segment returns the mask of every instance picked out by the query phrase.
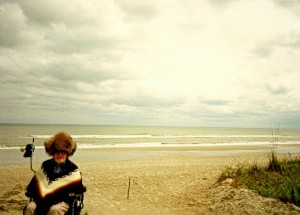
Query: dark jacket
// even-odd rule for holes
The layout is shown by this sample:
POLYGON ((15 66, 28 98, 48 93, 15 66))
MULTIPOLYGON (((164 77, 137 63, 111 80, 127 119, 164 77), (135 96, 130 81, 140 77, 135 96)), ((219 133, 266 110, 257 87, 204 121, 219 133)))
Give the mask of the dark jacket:
POLYGON ((72 162, 68 158, 65 162, 61 167, 60 173, 54 173, 54 168, 56 164, 53 158, 49 160, 44 161, 40 169, 37 171, 27 187, 27 192, 33 199, 37 205, 37 210, 43 210, 47 211, 53 205, 59 203, 63 201, 67 203, 69 202, 69 193, 83 193, 83 188, 81 174, 77 166, 72 162))

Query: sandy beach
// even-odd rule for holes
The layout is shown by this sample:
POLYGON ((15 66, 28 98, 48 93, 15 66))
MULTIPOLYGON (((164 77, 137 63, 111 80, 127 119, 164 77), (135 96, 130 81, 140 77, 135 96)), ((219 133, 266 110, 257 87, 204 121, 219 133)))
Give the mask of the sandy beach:
MULTIPOLYGON (((242 150, 237 153, 231 153, 230 148, 218 148, 225 153, 196 153, 198 148, 187 149, 155 149, 135 149, 137 153, 143 154, 147 150, 158 156, 149 156, 145 159, 141 158, 117 160, 105 160, 99 161, 73 157, 83 174, 83 181, 87 188, 85 195, 85 206, 81 214, 99 215, 130 214, 134 215, 143 214, 191 215, 196 214, 300 214, 300 208, 290 204, 286 204, 270 198, 264 198, 252 191, 244 187, 235 187, 230 179, 219 184, 215 182, 226 166, 232 166, 238 162, 247 164, 268 162, 267 151, 253 148, 235 148, 231 150, 242 150), (128 193, 129 179, 130 183, 129 197, 128 193), (168 150, 173 153, 164 153, 168 150)), ((7 215, 22 214, 22 209, 27 202, 24 191, 33 174, 27 166, 10 166, 0 166, 0 214, 7 215)), ((133 149, 115 149, 113 150, 105 150, 109 153, 125 153, 133 149)), ((203 152, 210 152, 208 148, 202 148, 203 152)), ((295 157, 300 154, 291 154, 295 157)), ((286 152, 281 156, 287 156, 286 152)))

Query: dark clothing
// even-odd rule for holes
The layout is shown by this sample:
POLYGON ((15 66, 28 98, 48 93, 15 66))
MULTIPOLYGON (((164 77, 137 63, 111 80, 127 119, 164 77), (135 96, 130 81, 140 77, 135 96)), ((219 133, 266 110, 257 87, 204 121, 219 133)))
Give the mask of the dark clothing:
POLYGON ((62 166, 57 174, 55 170, 56 164, 53 158, 49 160, 44 161, 40 169, 37 171, 27 187, 27 191, 37 205, 37 211, 41 211, 46 212, 53 205, 59 203, 63 201, 68 203, 69 199, 69 193, 83 193, 83 188, 81 174, 77 166, 72 162, 68 158, 62 166))

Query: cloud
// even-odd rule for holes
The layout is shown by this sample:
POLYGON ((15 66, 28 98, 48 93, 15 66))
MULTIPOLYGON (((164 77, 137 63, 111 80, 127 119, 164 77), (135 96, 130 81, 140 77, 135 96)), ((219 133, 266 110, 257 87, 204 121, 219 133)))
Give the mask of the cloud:
POLYGON ((147 21, 147 20, 152 18, 157 14, 157 10, 153 3, 144 1, 126 0, 125 1, 117 0, 117 3, 126 15, 126 19, 127 18, 130 20, 134 19, 132 20, 139 22, 139 19, 141 23, 142 22, 147 21))
POLYGON ((295 13, 295 15, 299 16, 300 9, 300 5, 299 2, 295 1, 288 1, 274 0, 273 2, 278 5, 282 7, 287 10, 291 11, 291 12, 295 13))
POLYGON ((24 25, 26 25, 26 19, 22 12, 21 8, 17 5, 15 4, 5 3, 0 6, 1 11, 0 16, 0 31, 1 29, 0 37, 0 45, 4 47, 12 47, 17 45, 22 42, 22 31, 25 29, 24 25))
POLYGON ((0 86, 1 112, 6 113, 0 118, 0 122, 78 123, 97 124, 133 124, 156 125, 213 126, 241 126, 264 127, 280 119, 286 120, 286 124, 297 125, 296 121, 291 119, 300 107, 299 88, 299 25, 300 18, 297 13, 300 4, 295 2, 269 1, 200 1, 190 0, 178 1, 164 0, 155 2, 130 0, 122 1, 95 0, 81 1, 65 1, 63 5, 58 1, 12 1, 0 2, 0 86))
POLYGON ((267 88, 268 91, 272 94, 277 95, 281 95, 281 94, 285 95, 289 92, 288 88, 282 85, 276 86, 275 87, 273 86, 268 85, 267 88))

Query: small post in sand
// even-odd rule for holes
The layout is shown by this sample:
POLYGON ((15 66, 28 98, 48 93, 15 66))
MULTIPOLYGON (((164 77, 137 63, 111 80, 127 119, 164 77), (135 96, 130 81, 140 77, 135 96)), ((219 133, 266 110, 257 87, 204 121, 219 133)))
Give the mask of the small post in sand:
POLYGON ((130 184, 131 180, 129 176, 128 186, 127 199, 129 199, 130 188, 130 184))

